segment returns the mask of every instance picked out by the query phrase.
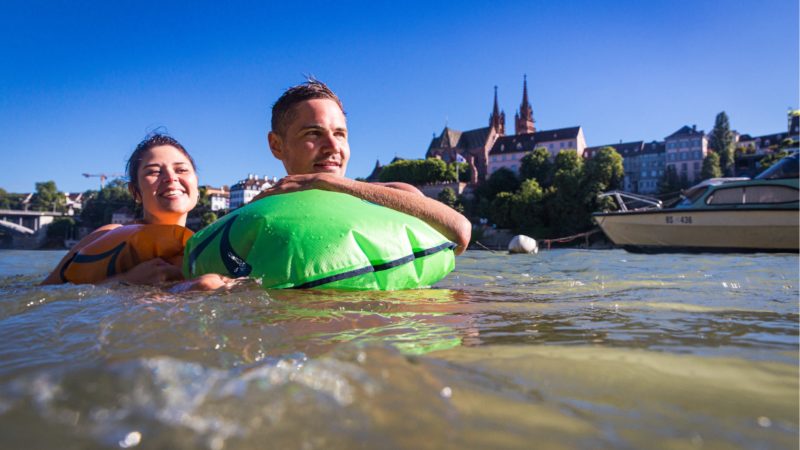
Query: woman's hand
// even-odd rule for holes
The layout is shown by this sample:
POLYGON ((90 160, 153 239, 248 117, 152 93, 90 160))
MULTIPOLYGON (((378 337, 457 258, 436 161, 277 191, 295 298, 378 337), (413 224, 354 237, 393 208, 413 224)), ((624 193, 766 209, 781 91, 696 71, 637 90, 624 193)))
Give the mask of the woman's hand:
POLYGON ((191 291, 210 291, 233 286, 237 280, 217 274, 211 273, 202 275, 194 279, 184 281, 170 288, 169 291, 173 293, 179 293, 191 291))
POLYGON ((107 280, 125 282, 132 284, 139 284, 156 285, 171 281, 183 280, 183 275, 181 269, 167 262, 160 258, 155 258, 139 264, 125 273, 118 275, 107 280))

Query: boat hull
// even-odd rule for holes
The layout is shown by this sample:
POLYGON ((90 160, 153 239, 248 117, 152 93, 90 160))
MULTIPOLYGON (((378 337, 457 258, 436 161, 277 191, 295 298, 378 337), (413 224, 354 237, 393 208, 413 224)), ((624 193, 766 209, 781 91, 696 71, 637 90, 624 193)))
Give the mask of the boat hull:
POLYGON ((649 252, 797 252, 800 247, 800 212, 796 209, 735 209, 725 210, 670 209, 666 210, 617 213, 596 213, 594 219, 612 242, 630 251, 649 252))

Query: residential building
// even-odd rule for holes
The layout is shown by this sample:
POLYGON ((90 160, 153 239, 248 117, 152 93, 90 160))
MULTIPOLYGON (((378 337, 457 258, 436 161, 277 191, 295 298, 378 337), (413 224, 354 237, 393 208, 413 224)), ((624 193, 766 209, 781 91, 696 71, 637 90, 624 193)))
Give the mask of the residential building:
POLYGON ((601 146, 587 147, 584 151, 582 155, 584 159, 590 159, 594 157, 597 151, 606 147, 612 147, 623 158, 624 176, 623 184, 620 189, 630 192, 639 192, 640 166, 640 157, 643 153, 644 147, 643 141, 636 141, 634 142, 611 144, 601 146))
POLYGON ((224 185, 220 188, 215 188, 211 186, 205 186, 206 194, 209 198, 211 211, 229 210, 230 206, 230 188, 224 185))
POLYGON ((260 178, 254 174, 248 174, 247 178, 236 183, 230 188, 229 201, 229 208, 234 209, 238 208, 248 203, 263 190, 273 185, 277 181, 276 177, 271 180, 266 176, 260 178))
POLYGON ((665 146, 664 142, 653 141, 645 144, 638 158, 639 175, 635 192, 642 194, 657 194, 659 191, 659 184, 664 175, 666 159, 665 146))
POLYGON ((686 126, 681 128, 674 133, 665 138, 666 169, 671 166, 674 167, 679 176, 687 180, 691 184, 699 181, 702 168, 702 162, 708 152, 708 138, 702 130, 699 132, 694 124, 692 127, 686 126))

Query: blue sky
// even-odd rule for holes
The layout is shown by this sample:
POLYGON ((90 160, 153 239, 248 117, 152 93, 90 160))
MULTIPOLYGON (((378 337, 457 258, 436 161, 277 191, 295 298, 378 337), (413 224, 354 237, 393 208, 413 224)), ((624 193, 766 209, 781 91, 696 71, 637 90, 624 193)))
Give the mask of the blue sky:
POLYGON ((247 2, 47 1, 5 1, 0 19, 0 103, 0 186, 10 192, 33 191, 35 181, 55 180, 61 190, 76 192, 98 187, 98 180, 82 178, 81 173, 123 172, 126 157, 147 132, 162 126, 181 141, 196 159, 202 184, 232 184, 249 174, 283 176, 283 167, 270 156, 266 141, 271 105, 283 90, 311 74, 328 83, 342 98, 348 115, 352 156, 348 176, 367 176, 378 158, 385 163, 395 156, 422 158, 431 138, 447 124, 460 131, 487 126, 495 84, 507 119, 506 128, 513 131, 513 116, 520 104, 523 74, 527 74, 530 98, 539 130, 582 125, 589 145, 638 140, 660 140, 685 124, 709 131, 718 112, 727 111, 734 129, 754 135, 785 131, 787 107, 798 108, 798 2, 794 0, 557 1, 461 2, 247 2))

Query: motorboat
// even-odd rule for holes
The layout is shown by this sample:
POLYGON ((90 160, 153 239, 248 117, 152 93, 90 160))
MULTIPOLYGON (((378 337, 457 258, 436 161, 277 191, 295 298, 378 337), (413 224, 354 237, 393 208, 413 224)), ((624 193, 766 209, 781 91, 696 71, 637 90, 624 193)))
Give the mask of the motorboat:
POLYGON ((800 245, 800 192, 798 188, 798 153, 783 159, 753 179, 741 178, 717 178, 705 181, 684 191, 679 201, 666 207, 657 199, 616 191, 600 194, 615 200, 619 210, 594 213, 593 218, 610 240, 615 244, 633 252, 658 253, 667 252, 798 252, 800 245))

